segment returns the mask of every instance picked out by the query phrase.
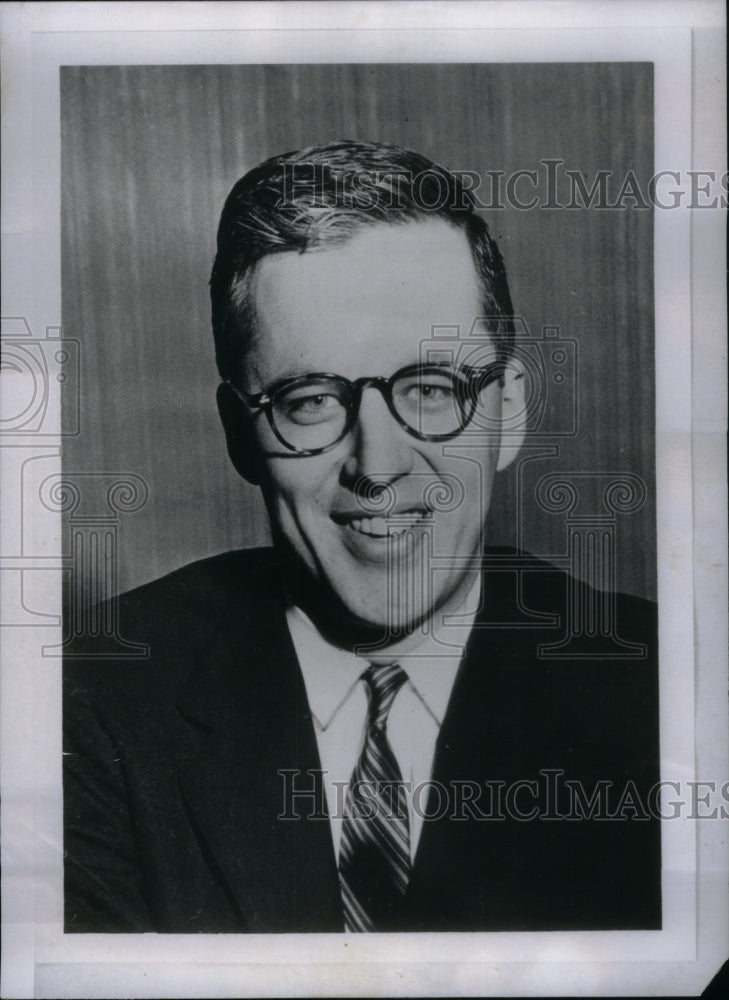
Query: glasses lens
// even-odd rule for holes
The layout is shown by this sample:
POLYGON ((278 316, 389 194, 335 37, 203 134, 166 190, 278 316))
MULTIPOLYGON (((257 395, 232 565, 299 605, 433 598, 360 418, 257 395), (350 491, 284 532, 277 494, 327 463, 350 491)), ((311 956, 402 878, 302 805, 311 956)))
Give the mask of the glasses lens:
POLYGON ((326 448, 335 442, 342 434, 346 425, 349 408, 349 394, 346 384, 334 379, 312 378, 302 380, 287 387, 277 394, 272 402, 272 416, 277 432, 294 449, 304 451, 326 448))
POLYGON ((444 435, 458 432, 463 426, 465 418, 464 407, 465 403, 463 382, 448 369, 420 368, 400 376, 393 385, 392 394, 393 405, 401 419, 416 433, 424 435, 444 435))

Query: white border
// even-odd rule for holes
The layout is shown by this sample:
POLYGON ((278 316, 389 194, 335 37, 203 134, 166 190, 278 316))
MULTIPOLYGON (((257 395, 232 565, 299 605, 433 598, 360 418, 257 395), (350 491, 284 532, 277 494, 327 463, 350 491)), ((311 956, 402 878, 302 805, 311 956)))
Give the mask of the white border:
MULTIPOLYGON (((4 650, 13 638, 12 658, 4 657, 3 704, 4 996, 421 995, 487 993, 681 992, 703 986, 720 962, 697 951, 696 930, 706 923, 705 909, 696 910, 695 854, 697 823, 682 820, 664 824, 665 924, 662 932, 361 936, 101 935, 65 936, 61 933, 60 664, 37 656, 40 641, 28 628, 0 636, 4 650)), ((6 136, 3 149, 4 284, 3 315, 26 315, 35 331, 60 323, 59 64, 275 62, 654 61, 656 100, 656 170, 721 169, 721 145, 702 161, 691 147, 692 124, 704 116, 716 134, 716 119, 699 99, 692 109, 692 72, 701 75, 690 26, 722 24, 719 4, 625 3, 535 3, 467 4, 108 4, 8 5, 2 16, 5 73, 18 90, 7 89, 6 136)), ((693 672, 694 630, 689 584, 694 575, 691 470, 704 487, 695 508, 707 517, 707 498, 716 498, 716 480, 706 462, 722 415, 703 393, 693 431, 709 432, 692 438, 692 345, 705 385, 717 382, 706 352, 717 349, 717 331, 696 294, 716 260, 694 255, 694 299, 689 288, 690 239, 702 249, 715 212, 656 211, 657 482, 663 775, 674 781, 705 777, 694 756, 694 690, 707 710, 716 709, 716 674, 704 677, 703 648, 699 645, 699 675, 693 672)), ((719 823, 701 825, 701 845, 715 843, 705 892, 722 882, 727 860, 716 847, 719 823)), ((696 591, 714 602, 719 571, 707 579, 704 557, 718 548, 701 533, 696 591)), ((712 743, 714 781, 725 770, 719 749, 726 744, 723 730, 712 743)), ((718 898, 712 904, 712 927, 727 927, 726 905, 718 898)), ((699 763, 705 741, 703 722, 699 731, 699 763)), ((710 616, 698 625, 722 629, 710 616)))

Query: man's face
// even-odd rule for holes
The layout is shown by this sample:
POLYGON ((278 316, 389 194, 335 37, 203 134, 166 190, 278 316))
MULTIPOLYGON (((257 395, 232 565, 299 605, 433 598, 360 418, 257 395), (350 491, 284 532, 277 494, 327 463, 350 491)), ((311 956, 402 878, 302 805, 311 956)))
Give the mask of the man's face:
MULTIPOLYGON (((483 527, 498 454, 498 432, 475 437, 468 427, 449 442, 426 442, 413 437, 394 420, 381 393, 372 386, 363 391, 358 421, 351 432, 331 450, 315 456, 288 455, 274 436, 263 412, 252 418, 263 461, 263 489, 274 526, 303 561, 337 612, 360 624, 405 628, 439 608, 453 607, 467 593, 475 578, 466 561, 481 552, 483 527), (362 486, 387 485, 393 519, 376 516, 360 496, 362 486), (432 499, 461 487, 464 500, 437 511, 432 499)), ((422 345, 431 341, 433 326, 459 327, 461 344, 481 311, 478 278, 465 235, 441 220, 367 228, 339 247, 267 256, 259 263, 252 286, 258 327, 246 357, 245 389, 258 393, 282 378, 310 373, 334 373, 353 380, 366 376, 390 376, 401 368, 424 360, 422 345)), ((482 391, 478 414, 489 416, 491 429, 498 423, 502 393, 497 382, 482 391)))

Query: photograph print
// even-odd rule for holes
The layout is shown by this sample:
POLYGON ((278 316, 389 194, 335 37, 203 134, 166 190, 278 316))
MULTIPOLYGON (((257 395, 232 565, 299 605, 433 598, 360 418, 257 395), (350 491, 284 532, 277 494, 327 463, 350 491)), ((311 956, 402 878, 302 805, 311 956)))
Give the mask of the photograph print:
POLYGON ((125 934, 659 930, 662 926, 655 491, 655 388, 653 266, 653 65, 647 62, 67 66, 61 67, 62 313, 64 337, 79 345, 79 392, 64 397, 65 437, 61 505, 70 566, 64 594, 64 932, 125 934))

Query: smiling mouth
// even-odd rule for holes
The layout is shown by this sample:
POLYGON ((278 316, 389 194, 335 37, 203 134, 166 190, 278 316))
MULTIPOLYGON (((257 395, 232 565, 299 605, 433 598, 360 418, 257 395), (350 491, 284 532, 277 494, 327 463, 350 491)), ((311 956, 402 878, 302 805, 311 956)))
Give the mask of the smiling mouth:
POLYGON ((375 538, 386 538, 400 533, 429 518, 431 512, 421 509, 403 510, 387 518, 382 516, 352 518, 345 521, 346 527, 355 532, 375 538))

